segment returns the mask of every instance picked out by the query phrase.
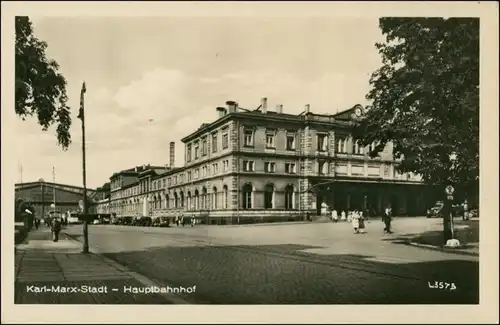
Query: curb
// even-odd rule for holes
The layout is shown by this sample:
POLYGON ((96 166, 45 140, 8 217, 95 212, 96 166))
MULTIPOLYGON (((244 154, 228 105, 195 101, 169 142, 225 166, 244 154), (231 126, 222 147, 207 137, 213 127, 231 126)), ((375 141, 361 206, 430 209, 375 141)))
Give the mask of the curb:
MULTIPOLYGON (((89 247, 89 253, 100 258, 107 264, 127 274, 136 280, 143 285, 147 287, 165 287, 170 285, 164 284, 161 285, 154 281, 138 273, 131 270, 125 266, 97 252, 93 249, 89 247)), ((168 301, 174 304, 194 304, 186 300, 180 296, 170 293, 156 293, 164 298, 168 301)), ((66 237, 72 240, 77 242, 82 243, 82 241, 69 234, 65 232, 61 231, 66 237)), ((170 287, 175 287, 174 285, 170 287)))
POLYGON ((411 246, 427 249, 432 250, 455 254, 460 255, 474 256, 479 257, 479 253, 469 252, 460 250, 460 248, 455 249, 436 246, 434 245, 422 244, 409 241, 408 241, 404 244, 411 246))

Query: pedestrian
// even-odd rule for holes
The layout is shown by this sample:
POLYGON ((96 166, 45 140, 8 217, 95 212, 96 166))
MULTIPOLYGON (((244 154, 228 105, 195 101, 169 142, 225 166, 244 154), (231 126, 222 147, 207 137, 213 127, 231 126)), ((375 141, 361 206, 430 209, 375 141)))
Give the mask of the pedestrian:
POLYGON ((52 231, 52 238, 54 242, 57 242, 59 238, 59 234, 61 230, 61 221, 57 218, 55 218, 52 222, 51 233, 52 231))
POLYGON ((463 207, 463 220, 469 220, 469 217, 468 204, 467 200, 464 200, 463 207))
POLYGON ((347 222, 351 223, 352 221, 353 211, 348 211, 347 214, 347 222))
POLYGON ((360 233, 359 232, 359 216, 356 211, 353 211, 351 215, 351 223, 353 228, 353 232, 356 234, 360 233))
POLYGON ((334 208, 332 211, 332 221, 334 222, 338 222, 338 214, 336 209, 334 208))
POLYGON ((181 223, 184 228, 185 225, 185 221, 184 216, 181 216, 181 223))
POLYGON ((384 233, 388 233, 389 235, 392 231, 391 230, 391 209, 388 207, 387 207, 384 212, 382 220, 384 223, 384 233))
POLYGON ((306 220, 308 221, 312 221, 311 216, 310 218, 310 214, 308 211, 306 214, 306 220))
POLYGON ((191 219, 191 227, 195 227, 194 226, 196 222, 196 219, 194 215, 193 215, 191 219))
POLYGON ((359 228, 361 233, 366 233, 365 228, 365 217, 362 211, 360 211, 359 214, 359 228))
POLYGON ((341 213, 341 221, 346 221, 346 214, 344 210, 342 210, 341 213))

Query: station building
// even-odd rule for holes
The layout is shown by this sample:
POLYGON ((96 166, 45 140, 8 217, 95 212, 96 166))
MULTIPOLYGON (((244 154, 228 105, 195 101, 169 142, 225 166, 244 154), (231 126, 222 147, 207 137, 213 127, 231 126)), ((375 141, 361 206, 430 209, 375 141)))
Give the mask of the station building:
POLYGON ((354 120, 364 108, 358 105, 335 115, 314 114, 308 104, 299 115, 285 113, 281 104, 274 111, 267 108, 267 99, 263 98, 257 109, 244 109, 233 101, 227 101, 225 107, 216 107, 216 121, 203 124, 195 131, 182 139, 185 154, 182 167, 175 167, 174 142, 170 148, 170 164, 163 166, 140 166, 115 173, 110 179, 110 199, 98 205, 97 210, 122 216, 194 216, 208 224, 223 224, 302 219, 305 214, 319 215, 327 208, 334 208, 338 211, 356 209, 371 210, 380 214, 385 207, 392 207, 394 215, 423 215, 432 200, 418 175, 397 173, 395 168, 398 162, 393 160, 392 146, 389 142, 377 158, 370 158, 368 154, 375 144, 362 148, 351 135, 354 120))
MULTIPOLYGON (((40 181, 33 182, 19 183, 15 184, 15 199, 29 202, 34 207, 36 216, 39 217, 47 215, 49 212, 54 211, 58 213, 75 212, 80 211, 79 203, 83 198, 83 188, 81 187, 39 180, 40 181)), ((87 189, 87 195, 89 206, 89 212, 92 213, 92 209, 96 207, 94 200, 98 192, 94 189, 87 189)))

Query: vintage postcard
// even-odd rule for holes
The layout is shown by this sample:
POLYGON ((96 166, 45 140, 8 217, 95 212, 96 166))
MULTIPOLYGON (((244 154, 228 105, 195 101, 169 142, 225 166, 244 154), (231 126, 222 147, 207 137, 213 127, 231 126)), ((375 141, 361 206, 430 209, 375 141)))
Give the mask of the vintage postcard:
POLYGON ((315 2, 39 2, 2 2, 2 322, 100 322, 329 323, 396 322, 401 323, 498 322, 498 186, 498 4, 483 2, 315 2))

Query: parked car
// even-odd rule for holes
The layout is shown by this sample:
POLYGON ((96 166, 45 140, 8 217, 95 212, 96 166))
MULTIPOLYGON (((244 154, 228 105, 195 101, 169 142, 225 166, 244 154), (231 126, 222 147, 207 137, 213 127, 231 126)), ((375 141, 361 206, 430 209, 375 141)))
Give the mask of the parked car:
POLYGON ((437 201, 434 206, 427 211, 427 217, 430 218, 436 218, 441 217, 440 214, 442 209, 444 205, 444 202, 442 201, 437 201))
POLYGON ((152 226, 157 227, 169 227, 170 225, 170 219, 167 217, 158 217, 153 221, 152 226))
POLYGON ((124 225, 133 225, 134 218, 130 216, 126 216, 119 219, 121 219, 121 224, 124 225))
POLYGON ((151 226, 152 224, 152 218, 150 217, 141 217, 136 221, 136 225, 139 226, 151 226))
POLYGON ((99 219, 94 219, 92 223, 92 224, 96 225, 101 223, 99 219))

